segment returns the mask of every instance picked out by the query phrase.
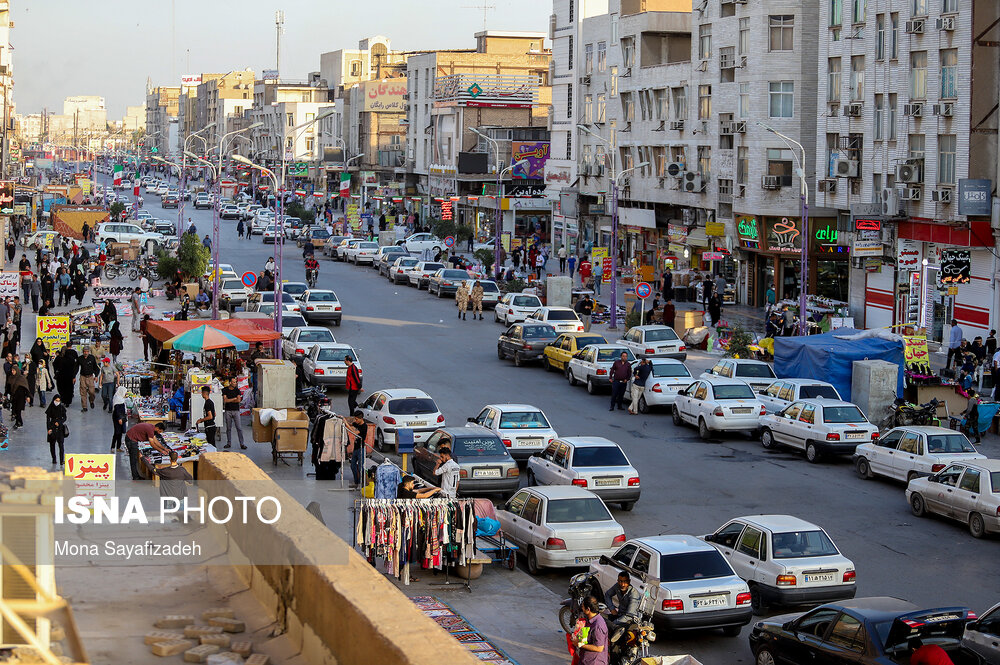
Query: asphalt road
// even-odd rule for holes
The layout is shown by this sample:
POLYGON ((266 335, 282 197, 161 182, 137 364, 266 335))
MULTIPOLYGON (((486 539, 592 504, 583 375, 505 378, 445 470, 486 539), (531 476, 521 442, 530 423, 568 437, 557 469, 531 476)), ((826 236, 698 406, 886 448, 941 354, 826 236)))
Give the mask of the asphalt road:
MULTIPOLYGON (((598 435, 619 442, 642 476, 643 495, 633 512, 612 511, 630 537, 663 534, 705 534, 734 516, 765 513, 791 514, 824 527, 844 554, 856 563, 858 596, 896 595, 922 606, 967 605, 980 613, 1000 599, 996 570, 997 539, 974 540, 963 526, 935 518, 918 519, 910 513, 901 484, 881 480, 861 481, 848 461, 812 465, 794 453, 765 451, 757 441, 737 436, 702 443, 694 429, 674 427, 668 413, 631 416, 623 411, 608 413, 608 394, 590 396, 583 387, 570 388, 561 374, 547 373, 538 367, 515 368, 510 361, 498 362, 494 345, 502 327, 492 321, 456 321, 454 300, 440 300, 411 288, 392 285, 374 271, 322 259, 318 287, 335 289, 346 311, 342 327, 334 330, 338 340, 352 344, 361 357, 367 390, 406 386, 423 389, 433 396, 450 424, 459 425, 490 402, 528 402, 543 409, 560 435, 598 435)), ((723 638, 718 631, 691 633, 678 637, 660 636, 654 653, 690 653, 705 663, 753 662, 746 640, 749 628, 738 638, 723 638)), ((251 241, 236 238, 236 221, 225 221, 221 233, 221 261, 234 264, 238 271, 259 271, 273 250, 256 236, 251 241)), ((284 278, 298 281, 305 278, 299 249, 286 245, 284 278)), ((536 580, 559 594, 565 591, 571 571, 546 573, 536 580)), ((189 202, 183 216, 194 219, 200 236, 211 232, 211 211, 194 211, 189 202)), ((157 196, 146 196, 146 207, 155 217, 176 220, 177 210, 161 211, 157 196)), ((695 376, 713 363, 715 357, 694 353, 687 362, 695 376)), ((982 451, 995 458, 998 438, 992 436, 982 451)), ((298 468, 280 482, 295 485, 295 475, 309 471, 298 468)), ((339 406, 345 398, 338 392, 333 398, 339 406)))

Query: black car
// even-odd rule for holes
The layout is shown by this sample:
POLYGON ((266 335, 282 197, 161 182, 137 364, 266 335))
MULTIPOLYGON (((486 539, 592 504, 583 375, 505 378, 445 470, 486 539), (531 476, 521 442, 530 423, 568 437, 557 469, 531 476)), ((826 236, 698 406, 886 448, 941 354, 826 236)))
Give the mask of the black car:
POLYGON ((498 357, 501 361, 511 356, 516 366, 520 367, 527 361, 538 360, 543 354, 544 348, 558 336, 553 326, 546 324, 519 323, 511 326, 499 337, 497 349, 498 357))
POLYGON ((978 656, 960 644, 966 624, 971 617, 968 608, 952 607, 921 609, 911 603, 891 597, 875 597, 825 604, 803 614, 788 614, 756 622, 748 639, 758 665, 802 665, 808 663, 830 665, 906 665, 915 646, 911 641, 917 638, 925 645, 936 645, 945 650, 956 665, 985 665, 978 656))
POLYGON ((444 447, 450 448, 453 458, 460 468, 460 478, 457 488, 458 496, 465 496, 500 493, 506 498, 514 494, 520 483, 518 466, 499 437, 492 431, 480 426, 462 427, 447 427, 436 430, 426 441, 415 443, 413 457, 414 473, 430 483, 439 484, 441 478, 434 473, 434 468, 439 459, 439 450, 444 447))
POLYGON ((179 204, 179 198, 175 195, 164 195, 161 200, 161 208, 178 208, 179 204))

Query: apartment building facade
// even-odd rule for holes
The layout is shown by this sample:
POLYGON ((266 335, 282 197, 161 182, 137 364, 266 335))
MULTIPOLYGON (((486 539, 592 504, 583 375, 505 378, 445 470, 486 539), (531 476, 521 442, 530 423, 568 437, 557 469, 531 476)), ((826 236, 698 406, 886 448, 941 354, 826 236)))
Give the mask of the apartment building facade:
POLYGON ((180 86, 158 86, 148 88, 146 99, 146 131, 148 136, 145 145, 151 148, 156 147, 161 155, 166 155, 169 149, 176 149, 176 141, 170 141, 177 133, 177 120, 181 90, 180 86))

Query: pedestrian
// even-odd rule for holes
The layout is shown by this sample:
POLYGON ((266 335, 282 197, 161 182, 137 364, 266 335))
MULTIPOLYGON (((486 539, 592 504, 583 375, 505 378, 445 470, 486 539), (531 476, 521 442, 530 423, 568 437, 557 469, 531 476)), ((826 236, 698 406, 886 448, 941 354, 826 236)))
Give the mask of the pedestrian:
POLYGON ((785 336, 792 336, 794 329, 794 315, 787 304, 783 308, 781 319, 782 327, 782 334, 785 336))
MULTIPOLYGON (((159 478, 159 494, 162 506, 164 497, 176 500, 179 507, 186 499, 188 494, 188 485, 193 483, 193 478, 188 470, 178 463, 178 451, 171 449, 168 455, 170 462, 168 466, 156 469, 155 473, 159 478)), ((175 522, 181 520, 175 514, 172 518, 175 522)))
POLYGON ((516 271, 519 268, 521 259, 519 249, 515 249, 511 255, 511 260, 516 271))
POLYGON ((132 318, 132 332, 140 332, 141 306, 142 296, 140 288, 138 286, 133 289, 133 292, 130 298, 130 303, 132 318))
POLYGON ((38 312, 38 316, 48 316, 51 312, 54 306, 50 297, 49 299, 45 299, 43 303, 38 312))
POLYGON ((708 304, 714 289, 714 283, 706 277, 701 281, 702 289, 702 303, 704 311, 708 309, 708 304))
POLYGON ((536 279, 542 279, 542 273, 545 268, 547 258, 543 252, 539 251, 536 255, 534 264, 536 273, 536 279))
POLYGON ((46 420, 47 436, 53 466, 62 466, 64 458, 64 439, 68 432, 66 425, 67 410, 61 399, 60 394, 55 394, 46 412, 46 420), (57 445, 59 450, 59 454, 57 459, 56 452, 57 445))
POLYGON ((269 257, 264 265, 264 270, 265 272, 273 274, 275 269, 275 263, 273 257, 269 257))
POLYGON ((974 443, 981 443, 981 434, 979 430, 979 411, 978 407, 980 402, 976 389, 968 388, 968 396, 967 407, 963 414, 966 424, 967 436, 971 439, 974 433, 975 437, 974 443))
POLYGON ((609 665, 609 654, 608 629, 606 621, 600 612, 600 606, 597 599, 593 596, 588 596, 582 603, 582 612, 585 619, 586 637, 576 644, 579 655, 578 665, 609 665))
POLYGON ((958 354, 964 334, 956 319, 951 319, 951 326, 946 363, 946 369, 951 368, 953 357, 958 357, 957 363, 961 364, 961 358, 958 354))
POLYGON ((88 397, 89 399, 89 408, 95 408, 96 388, 96 381, 100 373, 100 369, 97 360, 91 353, 90 346, 84 348, 83 353, 79 360, 79 375, 80 379, 79 390, 82 402, 82 412, 88 412, 88 397))
POLYGON ((663 325, 674 327, 676 316, 676 309, 669 297, 663 305, 662 320, 663 325))
POLYGON ((594 305, 594 301, 590 298, 589 294, 584 294, 577 302, 574 307, 574 309, 584 324, 584 330, 589 332, 591 325, 591 321, 594 305))
POLYGON ((202 241, 202 245, 207 249, 211 250, 212 242, 209 236, 208 237, 207 233, 202 241))
POLYGON ((364 392, 362 385, 362 373, 359 367, 356 365, 352 356, 348 355, 344 357, 344 362, 347 368, 345 383, 345 387, 348 393, 348 413, 352 414, 356 411, 358 397, 361 392, 364 392))
POLYGON ((73 279, 73 292, 77 300, 77 304, 81 305, 86 294, 87 288, 87 280, 81 271, 77 270, 73 279))
POLYGON ((652 365, 649 359, 644 357, 635 369, 633 373, 631 392, 631 403, 629 409, 629 413, 634 415, 639 412, 640 401, 642 398, 647 381, 652 371, 652 365))
POLYGON ((102 406, 102 410, 110 412, 112 407, 112 399, 115 393, 119 379, 118 369, 110 358, 104 357, 100 366, 100 377, 102 406))
POLYGON ((574 276, 576 267, 577 261, 575 254, 568 256, 567 262, 569 273, 571 279, 571 283, 574 276))
POLYGON ((242 239, 244 236, 244 224, 242 218, 238 223, 237 228, 238 234, 238 238, 242 239))
POLYGON ((16 253, 16 246, 13 237, 8 237, 6 243, 6 249, 9 263, 13 263, 16 253))
MULTIPOLYGON (((28 290, 33 312, 37 314, 41 295, 41 283, 37 274, 34 274, 31 279, 28 290)), ((24 302, 27 303, 27 297, 24 302)))
POLYGON ((775 307, 776 303, 776 293, 774 284, 769 284, 767 290, 765 294, 765 311, 771 310, 775 307))
POLYGON ((672 299, 673 292, 672 281, 673 278, 671 269, 669 267, 665 267, 661 275, 660 284, 660 292, 665 301, 672 299))
POLYGON ((709 300, 708 306, 709 318, 710 316, 712 326, 718 326, 721 319, 721 298, 717 292, 713 292, 709 300))
POLYGON ((986 348, 988 357, 992 358, 997 350, 997 345, 996 330, 990 330, 989 335, 985 341, 986 348))
POLYGON ((721 274, 716 276, 715 281, 715 287, 714 291, 719 297, 721 302, 725 295, 727 288, 727 283, 725 278, 721 274))
POLYGON ((479 316, 479 320, 483 320, 483 307, 484 289, 480 281, 476 280, 470 294, 470 297, 473 308, 474 321, 475 320, 477 311, 479 316))
POLYGON ((596 295, 600 297, 601 291, 601 287, 603 279, 603 261, 599 261, 593 265, 593 289, 596 295))
POLYGON ((198 424, 204 423, 204 429, 208 445, 214 446, 217 432, 216 419, 216 407, 211 397, 211 390, 209 386, 202 386, 201 390, 201 394, 204 401, 203 410, 203 416, 195 422, 196 428, 198 424))
POLYGON ((111 299, 107 299, 98 317, 104 328, 106 331, 108 329, 112 321, 117 320, 117 311, 114 303, 111 299))
POLYGON ((453 499, 457 497, 457 489, 459 482, 460 472, 460 468, 456 461, 452 458, 451 449, 447 447, 441 447, 438 452, 438 459, 433 470, 434 475, 440 477, 440 486, 443 494, 448 497, 453 499))
POLYGON ((45 301, 50 301, 54 299, 54 287, 55 283, 53 275, 47 271, 42 276, 40 281, 41 285, 41 299, 44 305, 45 301))
POLYGON ((557 252, 557 256, 559 260, 559 267, 560 273, 566 273, 567 255, 565 246, 560 246, 557 252))
POLYGON ((223 389, 224 420, 225 422, 227 442, 224 448, 228 449, 231 448, 232 438, 232 430, 234 425, 237 433, 241 449, 248 449, 244 442, 240 413, 240 406, 242 399, 242 393, 238 387, 238 380, 234 377, 229 380, 229 385, 223 389))
POLYGON ((469 290, 465 281, 462 281, 458 287, 455 296, 459 319, 465 320, 469 302, 469 290))
POLYGON ((364 421, 358 413, 345 419, 345 424, 351 439, 349 446, 350 464, 353 478, 352 489, 360 486, 363 475, 363 461, 366 452, 370 454, 373 450, 374 427, 364 421))
POLYGON ((78 353, 67 343, 53 361, 53 369, 55 373, 55 381, 58 393, 62 396, 62 403, 67 407, 71 405, 74 394, 76 376, 78 369, 78 353))
POLYGON ((109 352, 114 362, 117 362, 117 359, 123 349, 124 337, 121 328, 120 321, 116 320, 112 321, 109 332, 109 352))
POLYGON ((628 354, 623 351, 620 355, 619 359, 615 360, 610 370, 611 394, 610 411, 614 410, 616 406, 620 410, 624 410, 624 397, 627 383, 632 374, 632 369, 628 359, 628 354))
POLYGON ((154 424, 142 422, 132 426, 126 433, 125 442, 129 457, 131 476, 132 480, 141 480, 138 467, 139 455, 138 444, 142 442, 148 443, 153 449, 162 454, 169 456, 170 448, 162 441, 162 434, 166 428, 165 422, 159 421, 154 424))
POLYGON ((441 492, 441 487, 436 487, 426 489, 414 490, 416 478, 411 475, 404 475, 397 487, 396 499, 422 499, 429 498, 441 492))
POLYGON ((148 294, 151 285, 148 277, 144 274, 140 277, 139 284, 140 293, 144 294, 148 294))
POLYGON ((46 407, 46 393, 53 388, 53 381, 49 371, 48 362, 44 359, 40 359, 32 363, 29 378, 29 386, 34 388, 37 392, 39 397, 39 406, 43 408, 46 407))
POLYGON ((114 453, 123 451, 123 445, 122 440, 126 427, 127 421, 126 398, 126 390, 125 386, 119 386, 113 396, 110 410, 113 423, 113 435, 110 452, 114 453))
POLYGON ((13 428, 18 429, 24 426, 22 416, 26 403, 30 404, 32 389, 29 387, 26 376, 18 365, 12 365, 10 375, 7 380, 7 387, 10 397, 11 412, 13 428))

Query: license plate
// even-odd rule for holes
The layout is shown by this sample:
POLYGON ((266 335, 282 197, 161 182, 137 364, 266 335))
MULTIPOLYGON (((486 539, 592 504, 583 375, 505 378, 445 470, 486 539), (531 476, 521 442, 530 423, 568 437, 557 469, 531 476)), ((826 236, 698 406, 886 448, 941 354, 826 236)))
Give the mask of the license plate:
POLYGON ((346 368, 340 367, 335 367, 331 368, 328 368, 326 371, 331 374, 342 374, 346 372, 346 368))
POLYGON ((410 426, 417 427, 426 426, 428 422, 424 421, 413 421, 409 423, 410 426))
POLYGON ((594 556, 583 556, 575 558, 575 563, 580 564, 584 564, 589 563, 598 559, 600 557, 594 556))
POLYGON ((718 607, 726 607, 728 603, 726 595, 717 595, 700 598, 696 598, 692 599, 693 608, 718 607))
POLYGON ((805 583, 832 583, 836 580, 834 574, 808 574, 804 576, 805 583))
POLYGON ((864 439, 867 434, 859 432, 855 433, 851 432, 845 434, 845 439, 864 439))
POLYGON ((473 478, 501 478, 501 473, 500 469, 473 469, 473 478))
POLYGON ((536 447, 541 445, 541 439, 516 439, 514 443, 516 447, 536 447))
POLYGON ((743 407, 739 408, 734 408, 730 410, 734 414, 747 414, 751 413, 752 409, 750 408, 743 407))
POLYGON ((604 479, 595 479, 595 486, 619 486, 621 481, 620 478, 608 478, 604 479))
POLYGON ((331 306, 324 306, 320 305, 322 306, 317 306, 317 310, 320 311, 329 311, 331 308, 331 306))
POLYGON ((658 350, 660 352, 672 352, 674 349, 671 347, 659 347, 658 350))

